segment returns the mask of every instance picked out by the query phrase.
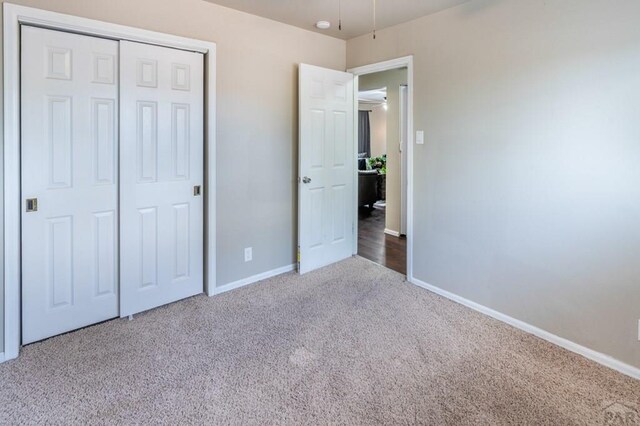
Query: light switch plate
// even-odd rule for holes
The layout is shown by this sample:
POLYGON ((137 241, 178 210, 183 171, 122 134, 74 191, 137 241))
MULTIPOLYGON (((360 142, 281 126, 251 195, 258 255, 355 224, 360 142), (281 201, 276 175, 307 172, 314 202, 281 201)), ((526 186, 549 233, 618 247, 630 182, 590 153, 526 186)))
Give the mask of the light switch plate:
POLYGON ((252 247, 249 247, 244 249, 244 258, 245 262, 253 261, 252 260, 252 247))
POLYGON ((420 144, 420 145, 424 144, 424 131, 420 131, 422 130, 416 132, 416 144, 420 144))

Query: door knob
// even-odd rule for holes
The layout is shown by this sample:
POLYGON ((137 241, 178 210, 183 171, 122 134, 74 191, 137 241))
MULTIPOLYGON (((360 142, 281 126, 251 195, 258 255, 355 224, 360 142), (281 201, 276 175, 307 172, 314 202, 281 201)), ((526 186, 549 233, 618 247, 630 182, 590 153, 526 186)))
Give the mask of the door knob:
POLYGON ((311 182, 311 178, 310 178, 306 176, 304 178, 303 176, 302 182, 305 184, 307 184, 311 182))

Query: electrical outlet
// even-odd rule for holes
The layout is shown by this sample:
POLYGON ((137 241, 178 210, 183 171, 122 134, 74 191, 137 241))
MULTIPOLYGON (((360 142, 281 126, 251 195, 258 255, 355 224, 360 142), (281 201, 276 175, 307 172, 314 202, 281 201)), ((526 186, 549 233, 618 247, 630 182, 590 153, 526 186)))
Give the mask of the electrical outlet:
POLYGON ((415 143, 420 145, 424 144, 424 131, 420 130, 416 132, 416 138, 415 143))
POLYGON ((249 247, 244 249, 244 261, 247 262, 252 261, 252 247, 249 247))

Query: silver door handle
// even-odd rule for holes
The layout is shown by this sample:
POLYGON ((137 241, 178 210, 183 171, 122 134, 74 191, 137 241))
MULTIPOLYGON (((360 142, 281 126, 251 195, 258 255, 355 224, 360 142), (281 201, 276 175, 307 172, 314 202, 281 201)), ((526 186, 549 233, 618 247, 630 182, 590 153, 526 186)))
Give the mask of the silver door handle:
POLYGON ((38 209, 38 199, 36 198, 29 198, 31 199, 26 199, 26 212, 36 212, 38 209))
POLYGON ((306 176, 304 178, 303 176, 302 182, 305 184, 309 184, 311 182, 311 178, 310 178, 306 176))

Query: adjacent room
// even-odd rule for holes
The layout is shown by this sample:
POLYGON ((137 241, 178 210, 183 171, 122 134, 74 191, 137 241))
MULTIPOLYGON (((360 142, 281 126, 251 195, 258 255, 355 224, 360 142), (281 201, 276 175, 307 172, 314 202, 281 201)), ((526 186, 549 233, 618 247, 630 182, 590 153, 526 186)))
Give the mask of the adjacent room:
POLYGON ((408 104, 407 67, 359 75, 358 113, 358 255, 366 258, 406 275, 407 193, 407 175, 408 104))
POLYGON ((489 424, 640 425, 640 157, 640 2, 633 0, 162 0, 2 0, 2 191, 0 242, 0 424, 489 424))

